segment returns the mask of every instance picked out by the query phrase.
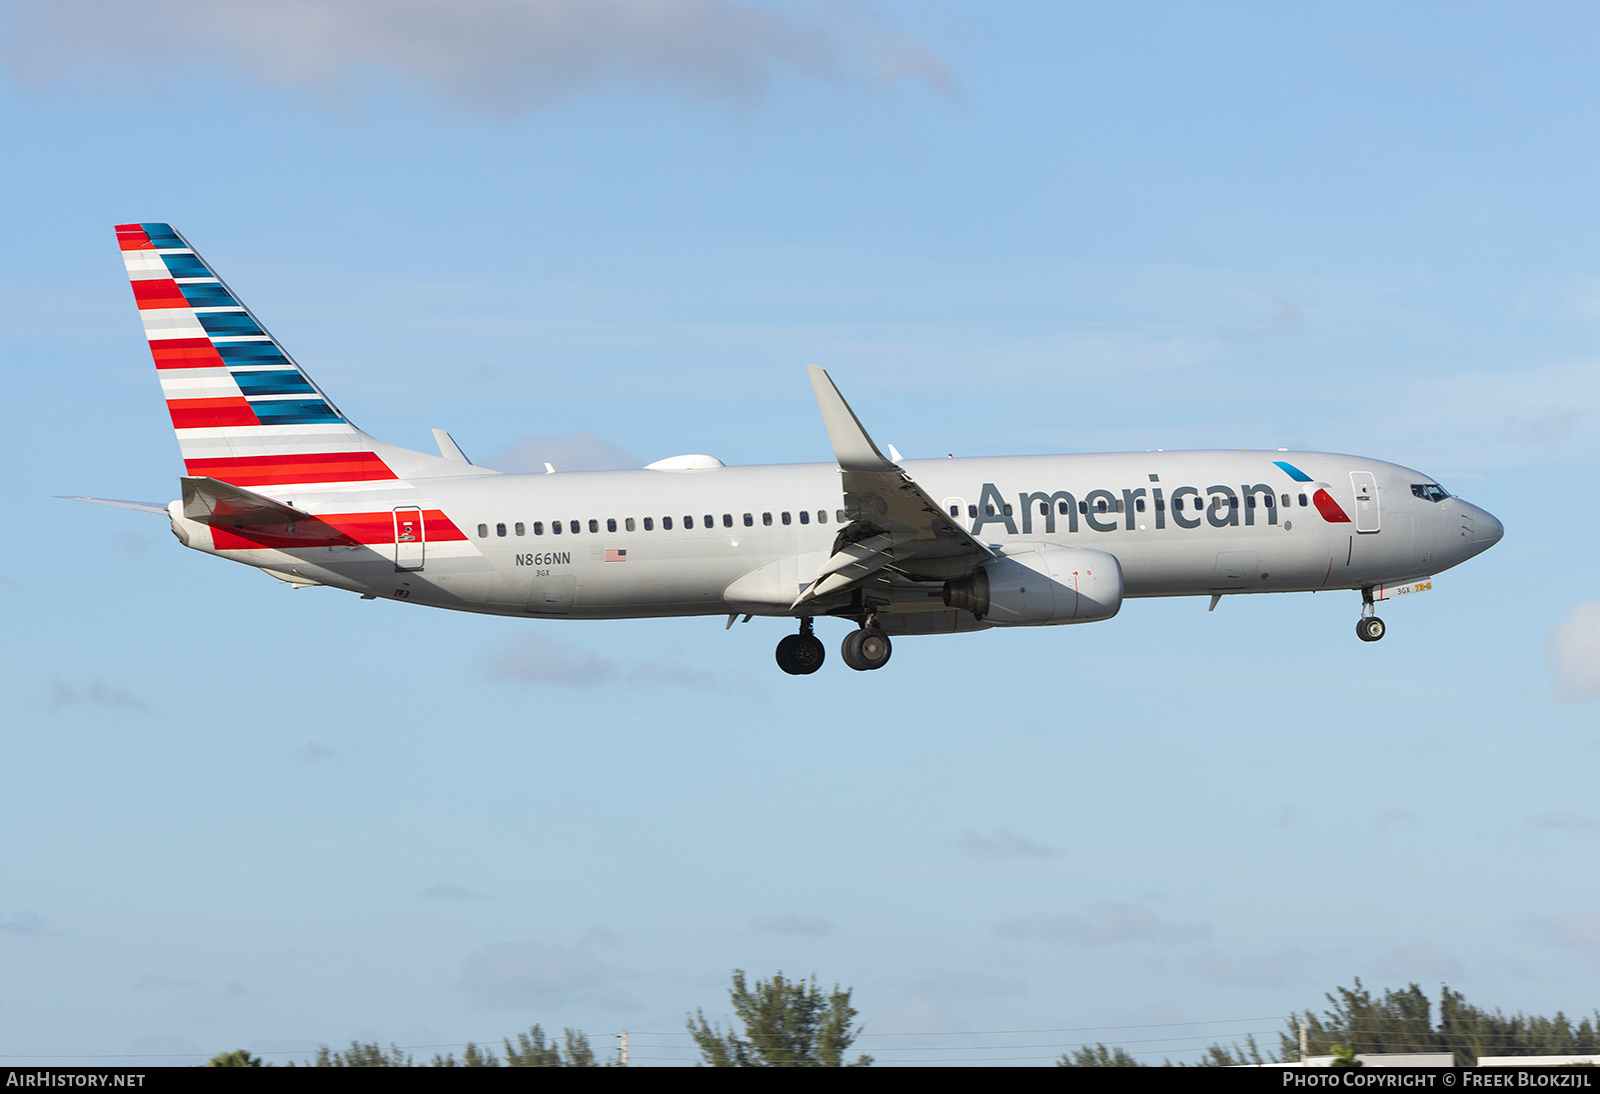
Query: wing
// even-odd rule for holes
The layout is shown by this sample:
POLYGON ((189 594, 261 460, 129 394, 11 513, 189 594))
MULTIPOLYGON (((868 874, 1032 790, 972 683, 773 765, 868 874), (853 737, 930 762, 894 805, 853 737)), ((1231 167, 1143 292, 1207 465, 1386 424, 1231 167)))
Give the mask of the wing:
POLYGON ((848 522, 836 538, 832 556, 792 605, 798 609, 818 599, 849 591, 886 567, 915 580, 941 580, 964 575, 994 555, 940 509, 903 469, 881 454, 824 369, 808 366, 824 421, 840 468, 848 522))

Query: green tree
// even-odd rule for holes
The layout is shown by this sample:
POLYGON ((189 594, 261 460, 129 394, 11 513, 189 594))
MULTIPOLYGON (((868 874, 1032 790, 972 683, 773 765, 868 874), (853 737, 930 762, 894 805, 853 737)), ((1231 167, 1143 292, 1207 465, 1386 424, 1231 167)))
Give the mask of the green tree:
POLYGON ((393 1044, 386 1050, 376 1043, 361 1043, 353 1041, 347 1050, 332 1050, 325 1044, 319 1045, 311 1065, 321 1067, 406 1067, 415 1066, 411 1057, 393 1044))
POLYGON ((1147 1066, 1142 1064, 1120 1047, 1108 1048, 1103 1042, 1092 1046, 1083 1046, 1068 1054, 1064 1054, 1057 1063, 1057 1067, 1132 1067, 1147 1066))
POLYGON ((564 1032, 565 1053, 552 1037, 547 1044, 542 1027, 536 1024, 529 1032, 517 1034, 517 1046, 513 1046, 510 1040, 504 1041, 507 1066, 519 1067, 599 1067, 587 1037, 583 1032, 568 1027, 564 1032))
POLYGON ((259 1067, 263 1066, 261 1059, 248 1053, 246 1050, 240 1049, 218 1055, 212 1058, 206 1066, 213 1067, 259 1067))
POLYGON ((701 1052, 703 1065, 723 1067, 815 1067, 870 1066, 872 1058, 863 1054, 846 1066, 844 1056, 861 1031, 852 1027, 857 1012, 851 1005, 851 991, 835 986, 830 994, 819 989, 814 974, 809 981, 785 979, 781 971, 769 981, 757 981, 753 990, 747 986, 743 970, 734 970, 729 998, 743 1029, 743 1036, 709 1025, 700 1009, 686 1024, 701 1052))
POLYGON ((431 1067, 497 1067, 501 1065, 491 1048, 480 1049, 472 1042, 468 1042, 465 1047, 462 1061, 457 1063, 453 1051, 444 1057, 434 1054, 431 1067))

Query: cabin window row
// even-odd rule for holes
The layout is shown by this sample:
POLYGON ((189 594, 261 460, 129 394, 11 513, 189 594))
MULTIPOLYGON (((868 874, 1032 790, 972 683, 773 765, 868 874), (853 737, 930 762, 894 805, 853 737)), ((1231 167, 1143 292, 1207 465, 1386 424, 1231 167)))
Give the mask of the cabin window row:
MULTIPOLYGON (((603 521, 607 533, 627 532, 656 530, 656 517, 638 518, 628 517, 619 522, 615 517, 603 521)), ((596 519, 549 522, 548 530, 551 535, 581 534, 586 526, 589 533, 599 534, 602 521, 596 519)), ((820 510, 802 510, 797 513, 782 511, 777 514, 777 523, 786 526, 794 524, 797 517, 799 525, 810 525, 814 519, 817 524, 829 524, 829 511, 820 510)), ((686 514, 681 517, 683 529, 694 529, 697 525, 710 530, 718 526, 715 514, 692 515, 686 514)), ((516 522, 509 527, 515 536, 546 535, 546 524, 542 520, 529 523, 516 522)), ((720 522, 723 528, 735 528, 735 518, 732 513, 723 513, 720 522)), ((661 530, 674 530, 675 517, 664 516, 659 519, 661 530)), ((760 516, 761 524, 767 527, 775 525, 774 512, 762 512, 760 516)), ((741 524, 745 527, 754 527, 756 520, 755 513, 742 513, 741 524)), ((494 525, 494 535, 501 538, 508 536, 508 525, 502 522, 494 525)), ((480 523, 477 528, 478 538, 489 538, 490 524, 480 523)), ((846 523, 845 510, 835 511, 834 518, 838 523, 846 523)))

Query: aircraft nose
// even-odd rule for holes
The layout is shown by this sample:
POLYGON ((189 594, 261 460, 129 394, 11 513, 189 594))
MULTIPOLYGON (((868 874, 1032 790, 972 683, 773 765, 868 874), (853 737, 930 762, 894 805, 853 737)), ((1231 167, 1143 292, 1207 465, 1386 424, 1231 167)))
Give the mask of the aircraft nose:
POLYGON ((1470 523, 1473 554, 1481 553, 1500 541, 1504 534, 1504 526, 1495 516, 1475 506, 1467 505, 1467 516, 1470 523))

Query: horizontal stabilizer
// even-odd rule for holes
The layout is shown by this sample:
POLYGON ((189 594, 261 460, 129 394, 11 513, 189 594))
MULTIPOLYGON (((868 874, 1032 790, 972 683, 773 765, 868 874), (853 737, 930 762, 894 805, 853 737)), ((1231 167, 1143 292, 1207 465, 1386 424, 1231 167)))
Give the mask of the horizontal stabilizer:
POLYGON ((62 500, 72 500, 163 515, 167 515, 168 511, 167 506, 162 504, 124 500, 106 499, 82 496, 57 496, 62 500))
POLYGON ((202 523, 233 528, 280 526, 311 519, 308 514, 262 495, 212 478, 200 477, 185 477, 181 480, 183 512, 186 518, 202 523))

